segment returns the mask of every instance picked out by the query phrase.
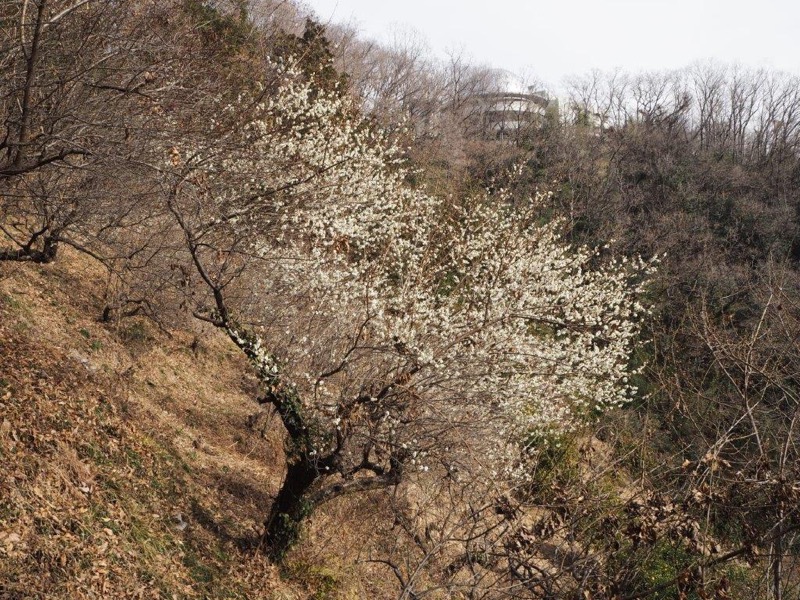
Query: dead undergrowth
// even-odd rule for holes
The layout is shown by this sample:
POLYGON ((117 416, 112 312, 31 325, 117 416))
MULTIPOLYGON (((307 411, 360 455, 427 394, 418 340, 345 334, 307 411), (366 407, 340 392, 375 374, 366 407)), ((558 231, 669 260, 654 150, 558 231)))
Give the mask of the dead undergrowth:
POLYGON ((252 418, 260 409, 252 400, 253 385, 243 360, 221 335, 203 328, 166 334, 145 320, 130 319, 114 324, 101 324, 103 274, 83 258, 71 253, 52 266, 0 264, 0 460, 4 467, 0 476, 0 598, 270 598, 377 597, 379 590, 362 590, 351 575, 325 548, 340 548, 339 540, 329 540, 321 553, 299 550, 283 574, 252 548, 283 471, 280 433, 276 420, 265 414, 252 418))

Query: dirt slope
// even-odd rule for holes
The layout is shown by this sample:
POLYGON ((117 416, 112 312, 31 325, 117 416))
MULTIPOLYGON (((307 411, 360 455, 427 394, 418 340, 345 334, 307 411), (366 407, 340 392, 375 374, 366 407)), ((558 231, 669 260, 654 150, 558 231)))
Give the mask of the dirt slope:
POLYGON ((103 273, 80 256, 68 255, 53 265, 0 264, 0 465, 0 598, 257 598, 358 597, 363 593, 323 566, 331 557, 297 558, 283 576, 251 547, 283 471, 278 428, 262 413, 256 427, 248 427, 248 419, 261 409, 252 401, 254 383, 237 351, 215 332, 201 328, 165 334, 145 320, 130 319, 116 324, 101 324, 103 273))

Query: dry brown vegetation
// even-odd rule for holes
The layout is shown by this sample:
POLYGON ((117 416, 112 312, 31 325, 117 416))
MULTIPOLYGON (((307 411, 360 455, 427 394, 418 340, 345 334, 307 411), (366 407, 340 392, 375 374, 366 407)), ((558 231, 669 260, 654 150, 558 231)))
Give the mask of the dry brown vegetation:
POLYGON ((310 530, 308 545, 287 563, 284 575, 251 547, 283 471, 277 420, 258 413, 245 363, 225 337, 209 330, 174 331, 169 337, 145 320, 133 319, 114 326, 92 319, 102 308, 103 273, 84 257, 68 252, 58 264, 39 268, 5 263, 0 266, 0 455, 4 467, 0 488, 0 598, 304 598, 325 590, 346 597, 380 597, 380 587, 362 588, 356 575, 359 566, 345 566, 345 556, 358 551, 358 522, 370 523, 373 506, 368 498, 363 505, 335 505, 320 518, 324 526, 310 530))

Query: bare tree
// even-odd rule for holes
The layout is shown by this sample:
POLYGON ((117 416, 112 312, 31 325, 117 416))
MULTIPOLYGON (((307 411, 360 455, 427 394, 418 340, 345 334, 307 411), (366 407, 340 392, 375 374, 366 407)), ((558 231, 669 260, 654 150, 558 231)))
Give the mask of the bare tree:
POLYGON ((95 255, 103 254, 95 242, 142 217, 134 214, 148 193, 147 183, 140 183, 143 173, 135 161, 147 158, 149 123, 160 109, 157 99, 169 83, 163 76, 163 66, 169 62, 155 55, 158 34, 141 26, 144 21, 158 16, 154 7, 80 1, 71 3, 54 0, 26 1, 5 3, 10 13, 2 30, 5 49, 0 107, 3 119, 0 146, 0 185, 3 191, 3 203, 0 207, 0 225, 10 247, 0 253, 1 258, 45 262, 54 260, 59 243, 67 243, 95 255))

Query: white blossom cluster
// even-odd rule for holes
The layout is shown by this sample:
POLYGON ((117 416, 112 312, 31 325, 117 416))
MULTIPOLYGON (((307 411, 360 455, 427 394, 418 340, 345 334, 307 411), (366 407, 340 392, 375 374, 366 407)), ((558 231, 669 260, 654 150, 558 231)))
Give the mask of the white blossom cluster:
POLYGON ((246 122, 211 142, 173 151, 186 167, 186 185, 180 200, 183 212, 195 220, 210 248, 225 249, 219 278, 232 274, 230 287, 241 290, 240 310, 254 326, 270 378, 279 374, 297 390, 318 434, 316 453, 325 454, 344 439, 352 459, 384 460, 401 450, 415 468, 425 470, 436 461, 448 468, 466 456, 492 473, 524 477, 524 457, 534 433, 567 431, 576 421, 625 402, 633 394, 628 366, 644 308, 636 299, 652 266, 641 261, 602 261, 596 251, 571 247, 558 238, 559 223, 540 220, 546 195, 521 203, 502 191, 461 200, 437 198, 408 186, 399 151, 337 95, 325 93, 289 70, 275 94, 239 99, 221 114, 246 115, 246 122))

